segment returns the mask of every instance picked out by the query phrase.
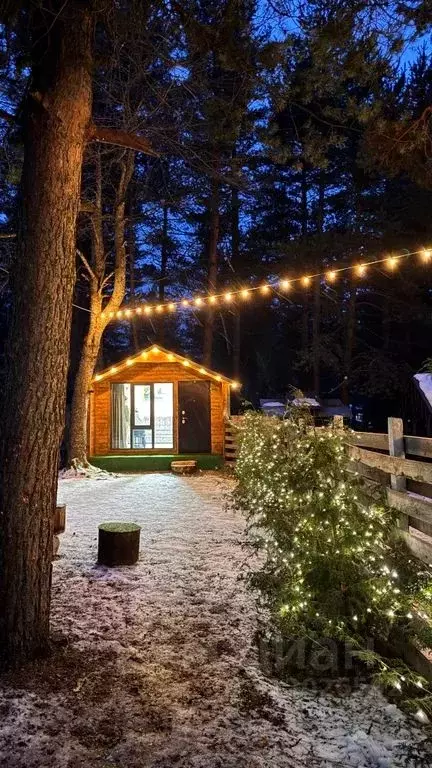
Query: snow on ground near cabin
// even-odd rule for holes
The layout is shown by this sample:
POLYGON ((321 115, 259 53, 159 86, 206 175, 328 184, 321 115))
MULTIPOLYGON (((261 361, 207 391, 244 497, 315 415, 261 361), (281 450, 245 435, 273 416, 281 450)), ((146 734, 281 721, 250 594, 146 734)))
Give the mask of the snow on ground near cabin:
POLYGON ((61 557, 53 565, 53 631, 67 636, 67 644, 58 643, 55 655, 5 679, 0 692, 0 765, 9 768, 279 768, 431 766, 432 752, 426 753, 426 734, 369 685, 345 694, 334 687, 326 692, 287 685, 265 678, 259 668, 254 645, 255 613, 253 598, 238 578, 246 555, 242 547, 244 521, 223 506, 230 483, 215 473, 183 478, 167 474, 115 477, 103 481, 81 479, 60 481, 59 500, 68 504, 67 533, 61 537, 61 557), (110 570, 96 566, 98 522, 110 519, 134 521, 142 525, 140 561, 137 566, 110 570))

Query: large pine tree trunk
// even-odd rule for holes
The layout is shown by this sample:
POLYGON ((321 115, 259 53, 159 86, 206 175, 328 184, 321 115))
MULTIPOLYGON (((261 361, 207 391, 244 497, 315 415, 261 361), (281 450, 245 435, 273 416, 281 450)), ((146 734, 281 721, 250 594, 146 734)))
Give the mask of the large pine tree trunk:
POLYGON ((40 651, 48 643, 53 524, 60 442, 63 431, 73 288, 75 279, 75 226, 79 203, 82 161, 91 110, 91 58, 92 18, 84 3, 73 0, 66 4, 52 0, 32 14, 33 52, 32 90, 24 107, 25 124, 24 163, 21 190, 21 209, 17 257, 12 278, 13 304, 7 347, 6 377, 1 418, 0 469, 0 667, 16 664, 40 651))
MULTIPOLYGON (((215 292, 217 288, 218 258, 217 252, 219 236, 220 221, 219 200, 220 194, 218 181, 214 178, 212 185, 209 201, 209 210, 210 216, 208 242, 208 287, 209 293, 215 292)), ((204 323, 203 363, 210 368, 212 364, 213 336, 214 336, 214 311, 209 307, 206 311, 204 323)))

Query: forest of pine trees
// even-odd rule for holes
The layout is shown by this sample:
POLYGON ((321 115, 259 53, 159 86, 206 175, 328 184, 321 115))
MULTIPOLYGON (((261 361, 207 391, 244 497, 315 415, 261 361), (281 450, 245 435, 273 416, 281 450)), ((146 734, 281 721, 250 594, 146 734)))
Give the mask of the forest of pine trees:
MULTIPOLYGON (((177 4, 125 2, 115 12, 95 18, 93 69, 93 124, 146 139, 147 149, 92 142, 86 146, 76 241, 76 275, 67 402, 71 406, 92 301, 102 307, 112 293, 120 248, 124 247, 123 277, 114 304, 161 301, 255 284, 273 277, 298 275, 432 244, 429 113, 432 93, 432 55, 426 41, 432 18, 423 3, 411 3, 393 12, 393 4, 335 2, 331 0, 304 4, 250 0, 186 0, 177 4), (128 167, 121 230, 116 215, 125 163, 128 167), (382 14, 393 13, 387 27, 382 14)), ((98 325, 90 366, 92 373, 98 357, 105 366, 152 341, 191 355, 241 380, 244 398, 255 404, 260 396, 287 393, 292 386, 352 402, 368 402, 374 420, 398 409, 409 379, 430 355, 431 301, 428 273, 411 259, 395 276, 378 269, 360 284, 345 276, 332 286, 318 280, 283 297, 257 297, 251 304, 115 323, 98 325)), ((4 337, 12 306, 8 271, 14 261, 17 208, 23 151, 23 102, 30 90, 27 27, 29 12, 24 2, 20 10, 5 12, 1 33, 2 116, 1 128, 0 250, 1 330, 4 337)))

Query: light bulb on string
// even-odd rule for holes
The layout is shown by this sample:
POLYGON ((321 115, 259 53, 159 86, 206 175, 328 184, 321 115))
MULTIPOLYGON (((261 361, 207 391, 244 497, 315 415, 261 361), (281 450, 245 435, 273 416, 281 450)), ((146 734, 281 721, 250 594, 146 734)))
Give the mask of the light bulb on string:
POLYGON ((420 253, 421 260, 426 263, 431 262, 432 258, 432 249, 423 249, 420 253))
POLYGON ((396 257, 392 256, 385 260, 385 264, 388 270, 393 271, 397 268, 398 264, 398 260, 396 257))
POLYGON ((228 303, 232 301, 232 294, 231 292, 227 292, 225 293, 224 294, 224 300, 228 303))
POLYGON ((367 266, 364 264, 360 264, 355 266, 355 273, 358 277, 362 277, 366 274, 367 270, 367 266))
POLYGON ((246 289, 244 289, 240 292, 241 298, 245 300, 250 298, 250 291, 246 289))
POLYGON ((203 299, 201 297, 197 297, 194 302, 195 304, 195 306, 202 306, 203 302, 203 299))
POLYGON ((208 300, 210 304, 213 304, 217 303, 217 297, 214 295, 210 295, 208 300))
POLYGON ((260 288, 260 292, 263 294, 268 294, 270 291, 270 286, 267 284, 263 284, 260 288))
POLYGON ((181 301, 181 303, 183 307, 188 307, 189 305, 189 301, 185 299, 181 301))
POLYGON ((336 271, 332 270, 330 270, 325 275, 327 282, 331 283, 335 282, 337 275, 336 271))
POLYGON ((288 291, 291 287, 291 282, 287 279, 285 279, 280 282, 280 288, 284 291, 288 291))
POLYGON ((311 282, 311 277, 309 276, 304 276, 301 281, 302 285, 305 287, 306 287, 310 286, 311 282))

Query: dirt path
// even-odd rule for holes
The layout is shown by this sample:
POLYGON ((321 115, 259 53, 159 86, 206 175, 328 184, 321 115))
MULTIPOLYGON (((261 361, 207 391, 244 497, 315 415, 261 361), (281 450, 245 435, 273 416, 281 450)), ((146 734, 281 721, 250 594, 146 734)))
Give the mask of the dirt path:
POLYGON ((373 689, 365 686, 351 694, 306 690, 265 679, 258 666, 254 647, 255 615, 253 600, 238 577, 246 554, 241 547, 244 522, 223 507, 227 482, 212 474, 183 479, 165 473, 103 480, 72 480, 60 482, 59 498, 68 505, 68 529, 61 542, 61 557, 54 563, 53 590, 53 631, 68 638, 66 643, 60 639, 56 655, 4 681, 0 693, 0 765, 9 768, 293 768, 335 767, 382 768, 432 766, 432 752, 425 756, 425 734, 373 689), (96 566, 97 524, 108 519, 136 521, 142 525, 140 561, 136 567, 108 570, 96 566))

